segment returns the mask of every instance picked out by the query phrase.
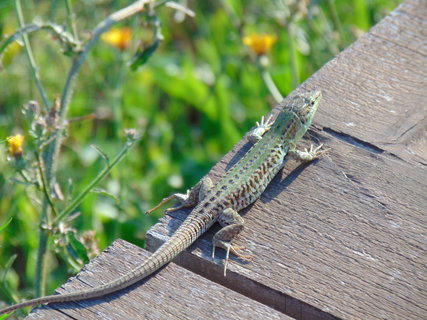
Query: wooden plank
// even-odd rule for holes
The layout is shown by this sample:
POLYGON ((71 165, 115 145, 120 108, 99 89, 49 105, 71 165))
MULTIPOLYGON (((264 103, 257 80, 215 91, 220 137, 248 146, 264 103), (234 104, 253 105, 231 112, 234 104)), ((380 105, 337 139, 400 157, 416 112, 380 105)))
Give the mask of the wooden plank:
MULTIPOLYGON (((102 298, 72 303, 59 303, 41 307, 30 314, 26 319, 152 319, 287 319, 292 319, 279 312, 201 277, 174 264, 170 264, 155 275, 129 288, 102 298)), ((150 255, 147 251, 121 240, 117 240, 101 254, 87 265, 79 274, 56 291, 63 293, 96 286, 124 274, 142 263, 150 255)))
MULTIPOLYGON (((217 228, 205 235, 177 259, 177 263, 227 287, 299 319, 423 319, 427 313, 426 241, 427 171, 426 129, 427 125, 427 63, 425 45, 427 7, 424 1, 409 0, 381 22, 370 32, 325 66, 296 91, 304 91, 316 88, 324 91, 324 98, 309 137, 313 143, 324 143, 333 150, 326 157, 310 165, 297 166, 293 161, 287 163, 284 169, 255 204, 243 212, 246 224, 241 240, 254 257, 252 263, 239 263, 238 259, 232 260, 227 278, 222 275, 222 250, 213 264, 211 257, 211 239, 217 228)), ((171 234, 182 221, 188 211, 180 211, 162 219, 147 235, 147 248, 152 252, 171 234)), ((251 145, 243 140, 208 173, 214 181, 244 154, 251 145)))

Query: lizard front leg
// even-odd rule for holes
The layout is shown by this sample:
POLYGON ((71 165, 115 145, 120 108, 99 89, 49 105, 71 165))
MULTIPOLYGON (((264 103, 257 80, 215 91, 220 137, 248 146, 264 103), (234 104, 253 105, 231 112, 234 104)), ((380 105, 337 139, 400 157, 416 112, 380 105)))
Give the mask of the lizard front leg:
POLYGON ((177 207, 169 208, 165 212, 170 212, 178 210, 184 208, 188 207, 192 207, 198 204, 204 198, 208 191, 212 188, 213 184, 212 180, 208 177, 204 177, 194 186, 191 189, 187 190, 186 194, 176 193, 168 197, 163 199, 160 203, 150 210, 145 213, 149 214, 167 202, 173 199, 178 200, 179 204, 177 207))
POLYGON ((324 144, 322 144, 315 148, 314 148, 312 144, 310 148, 308 151, 305 147, 304 151, 299 150, 295 149, 290 149, 288 152, 288 156, 289 156, 294 159, 303 162, 308 162, 312 161, 321 157, 327 152, 330 150, 328 149, 322 149, 323 145, 324 144))
POLYGON ((266 132, 270 130, 274 122, 271 121, 272 117, 271 115, 266 121, 263 115, 260 123, 256 121, 256 127, 252 130, 249 132, 248 139, 250 142, 255 143, 259 141, 266 132))
POLYGON ((236 211, 231 208, 226 208, 221 214, 218 219, 218 221, 223 228, 216 233, 213 238, 213 244, 212 259, 215 255, 215 248, 220 247, 226 250, 226 257, 224 265, 224 276, 226 276, 226 271, 227 269, 230 251, 237 256, 245 260, 249 260, 251 256, 247 256, 240 253, 241 250, 245 249, 244 247, 238 246, 233 245, 232 242, 237 235, 243 230, 244 226, 244 221, 242 217, 236 211))

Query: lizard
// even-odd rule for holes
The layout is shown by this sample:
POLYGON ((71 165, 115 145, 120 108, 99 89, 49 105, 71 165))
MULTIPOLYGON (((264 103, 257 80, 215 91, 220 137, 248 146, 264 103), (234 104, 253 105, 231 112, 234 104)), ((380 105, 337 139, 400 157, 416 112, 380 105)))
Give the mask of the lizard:
POLYGON ((181 204, 165 211, 177 210, 184 207, 194 207, 181 225, 169 239, 162 245, 142 264, 117 279, 100 286, 85 290, 63 294, 59 294, 41 297, 19 303, 0 310, 0 315, 28 306, 62 302, 77 301, 98 298, 123 289, 142 280, 158 270, 187 248, 215 223, 219 222, 222 227, 213 237, 213 246, 212 255, 214 259, 216 246, 225 249, 224 275, 225 277, 230 252, 247 261, 250 257, 240 253, 245 248, 232 244, 235 238, 243 229, 244 225, 243 218, 237 213, 258 199, 270 182, 280 170, 286 156, 304 162, 309 162, 322 156, 328 150, 322 149, 322 144, 315 148, 311 145, 310 149, 296 150, 296 144, 303 136, 310 126, 317 110, 322 96, 321 91, 314 91, 294 96, 283 106, 274 122, 269 118, 265 121, 263 116, 260 123, 256 122, 256 127, 249 132, 248 139, 253 145, 246 154, 223 175, 219 182, 214 185, 207 175, 185 194, 176 193, 164 199, 156 206, 146 213, 150 213, 171 199, 177 199, 181 204))

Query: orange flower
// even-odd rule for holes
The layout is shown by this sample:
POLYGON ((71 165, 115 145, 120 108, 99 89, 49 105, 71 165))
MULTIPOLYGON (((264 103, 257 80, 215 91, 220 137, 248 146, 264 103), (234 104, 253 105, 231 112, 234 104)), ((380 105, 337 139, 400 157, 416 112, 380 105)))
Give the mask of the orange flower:
POLYGON ((101 39, 105 42, 118 48, 122 50, 126 49, 130 45, 132 33, 130 28, 126 27, 122 28, 114 28, 107 32, 102 35, 101 39))
POLYGON ((276 35, 272 34, 258 34, 252 33, 252 34, 243 38, 243 43, 250 48, 259 56, 263 55, 269 52, 271 48, 275 43, 277 39, 276 35))
POLYGON ((24 140, 24 136, 20 135, 22 134, 17 134, 17 135, 7 138, 8 145, 9 147, 8 151, 12 156, 17 157, 21 156, 23 152, 23 148, 22 147, 24 140))

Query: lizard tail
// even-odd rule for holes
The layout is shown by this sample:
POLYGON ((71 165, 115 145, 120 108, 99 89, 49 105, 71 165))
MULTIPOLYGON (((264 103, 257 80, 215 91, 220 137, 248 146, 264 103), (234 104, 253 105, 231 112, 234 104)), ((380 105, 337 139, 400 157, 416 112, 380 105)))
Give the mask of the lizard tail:
POLYGON ((135 268, 126 274, 115 280, 109 282, 103 285, 86 290, 62 294, 52 295, 33 299, 17 304, 8 307, 0 310, 0 315, 8 313, 21 308, 35 305, 59 302, 79 301, 89 299, 98 298, 120 290, 130 286, 140 281, 153 273, 172 260, 181 252, 193 243, 206 229, 206 222, 201 219, 193 216, 191 219, 185 221, 168 241, 167 241, 160 247, 141 265, 135 268))

